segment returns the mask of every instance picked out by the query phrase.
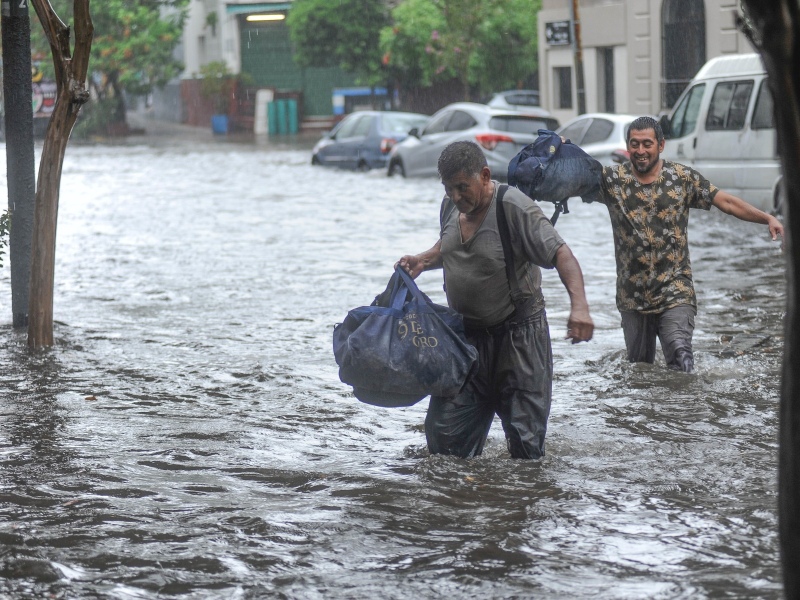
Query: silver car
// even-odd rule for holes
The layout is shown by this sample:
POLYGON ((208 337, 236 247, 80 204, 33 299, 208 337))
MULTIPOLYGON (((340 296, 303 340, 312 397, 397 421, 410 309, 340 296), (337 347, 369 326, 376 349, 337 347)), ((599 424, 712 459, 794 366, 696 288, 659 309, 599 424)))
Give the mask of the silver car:
POLYGON ((602 113, 591 113, 581 115, 568 122, 557 131, 560 135, 579 146, 588 154, 605 166, 609 166, 620 160, 627 160, 628 156, 626 135, 628 126, 638 117, 633 115, 602 113), (615 154, 618 160, 614 160, 615 154))
POLYGON ((495 93, 486 104, 492 107, 519 110, 525 110, 534 107, 540 107, 540 95, 538 90, 527 90, 522 89, 518 90, 511 90, 495 93))
POLYGON ((388 175, 392 176, 397 174, 409 177, 436 176, 438 158, 444 148, 452 142, 469 140, 478 143, 486 156, 489 167, 496 178, 506 179, 509 161, 523 148, 535 140, 539 129, 555 130, 559 124, 546 110, 534 108, 522 111, 497 109, 481 104, 463 102, 451 104, 436 112, 421 131, 410 130, 408 137, 393 148, 389 156, 388 175))

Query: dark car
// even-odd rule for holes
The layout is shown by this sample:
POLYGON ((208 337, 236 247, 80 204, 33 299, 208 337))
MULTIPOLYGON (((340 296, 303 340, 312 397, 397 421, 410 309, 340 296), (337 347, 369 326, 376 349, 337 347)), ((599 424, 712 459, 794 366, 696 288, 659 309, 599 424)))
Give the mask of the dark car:
POLYGON ((414 113, 386 111, 361 111, 349 115, 345 118, 316 144, 312 152, 312 165, 334 166, 349 169, 368 170, 374 168, 386 168, 389 152, 396 143, 406 138, 410 129, 422 127, 429 119, 426 115, 414 113))

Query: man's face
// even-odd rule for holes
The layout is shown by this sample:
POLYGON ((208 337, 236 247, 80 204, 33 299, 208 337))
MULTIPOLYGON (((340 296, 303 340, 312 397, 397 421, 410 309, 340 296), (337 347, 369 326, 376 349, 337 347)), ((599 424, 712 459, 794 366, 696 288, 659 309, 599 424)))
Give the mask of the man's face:
POLYGON ((656 136, 655 130, 651 128, 642 130, 631 130, 627 144, 627 149, 630 154, 630 159, 634 168, 638 173, 643 175, 651 173, 658 165, 660 157, 660 153, 664 148, 664 141, 658 142, 656 136))
POLYGON ((476 214, 486 207, 486 202, 491 200, 491 176, 489 168, 485 167, 478 175, 472 175, 462 172, 447 180, 442 180, 446 193, 451 199, 459 211, 467 215, 476 214))

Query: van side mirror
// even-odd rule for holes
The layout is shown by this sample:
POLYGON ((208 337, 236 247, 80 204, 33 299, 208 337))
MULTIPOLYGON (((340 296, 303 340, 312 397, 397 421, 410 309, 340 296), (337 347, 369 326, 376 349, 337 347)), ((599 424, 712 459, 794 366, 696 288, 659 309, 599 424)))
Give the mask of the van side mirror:
POLYGON ((659 124, 664 134, 667 139, 671 137, 671 123, 668 115, 664 113, 659 120, 659 124))

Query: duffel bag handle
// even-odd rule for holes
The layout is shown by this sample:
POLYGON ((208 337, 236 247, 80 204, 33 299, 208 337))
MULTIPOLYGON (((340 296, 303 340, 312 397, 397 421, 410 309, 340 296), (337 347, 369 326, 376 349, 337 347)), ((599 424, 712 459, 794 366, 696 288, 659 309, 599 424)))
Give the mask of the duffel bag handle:
MULTIPOLYGON (((429 299, 420 291, 414 280, 403 268, 398 265, 394 268, 399 274, 403 284, 412 294, 415 299, 422 304, 426 305, 430 303, 429 299)), ((395 299, 393 296, 392 308, 402 308, 405 297, 405 290, 402 296, 398 292, 398 296, 403 298, 403 300, 399 302, 398 306, 395 305, 395 299)))

